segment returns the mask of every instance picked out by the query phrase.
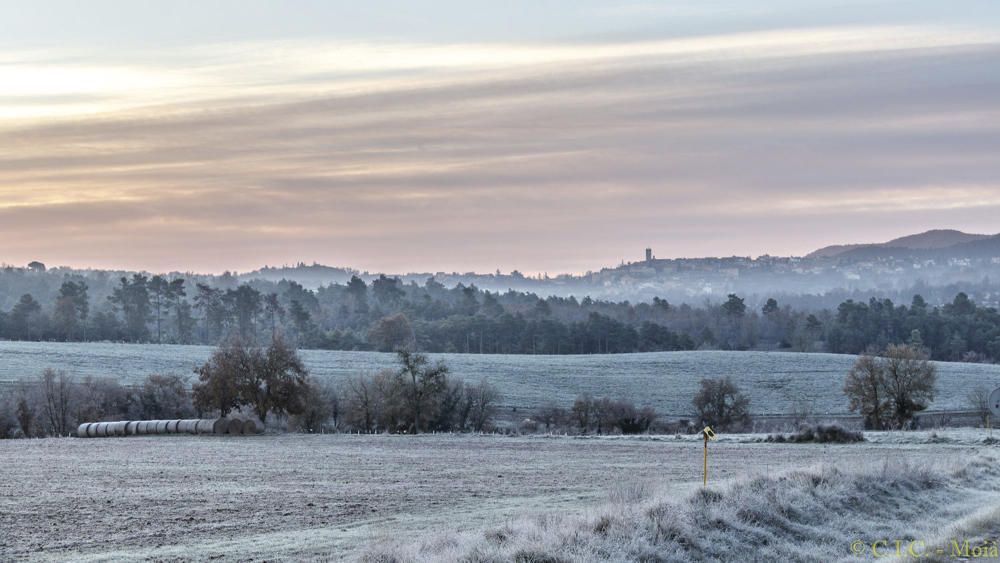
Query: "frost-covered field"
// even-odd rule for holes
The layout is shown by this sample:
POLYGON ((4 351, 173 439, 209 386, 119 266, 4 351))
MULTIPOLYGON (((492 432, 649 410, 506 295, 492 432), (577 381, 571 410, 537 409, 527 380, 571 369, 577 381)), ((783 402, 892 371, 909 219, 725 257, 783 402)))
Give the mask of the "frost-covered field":
MULTIPOLYGON (((534 408, 552 400, 567 406, 580 393, 629 399, 653 406, 663 415, 684 416, 690 411, 690 401, 701 378, 730 375, 750 396, 755 414, 786 414, 807 405, 816 414, 841 414, 847 410, 842 388, 844 377, 854 360, 850 355, 706 351, 615 355, 560 356, 502 355, 434 355, 446 361, 456 376, 473 381, 486 377, 504 392, 506 407, 534 408)), ((212 348, 198 346, 0 342, 0 382, 34 376, 48 366, 78 375, 111 376, 134 382, 153 372, 188 374, 208 357, 212 348)), ((980 385, 990 389, 1000 386, 1000 366, 940 362, 939 395, 930 410, 963 410, 968 390, 980 385)), ((309 350, 301 352, 313 375, 336 380, 393 366, 392 354, 309 350)))
MULTIPOLYGON (((92 439, 0 440, 0 559, 87 560, 219 558, 225 560, 338 560, 437 538, 464 537, 459 547, 474 547, 488 532, 542 513, 562 519, 589 518, 609 498, 654 489, 658 498, 685 499, 701 484, 701 443, 684 437, 583 439, 561 437, 270 435, 256 437, 166 436, 92 439)), ((831 461, 845 468, 898 466, 902 464, 952 465, 982 456, 984 432, 963 431, 944 443, 929 432, 872 436, 873 443, 828 446, 750 443, 751 436, 712 443, 710 477, 713 486, 725 488, 723 480, 771 476, 782 470, 799 469, 831 461)), ((919 490, 907 493, 928 517, 919 526, 936 525, 997 501, 993 492, 978 499, 965 489, 947 489, 923 499, 919 490), (934 512, 928 506, 947 494, 951 500, 934 512)), ((885 502, 882 518, 889 519, 900 504, 885 502)), ((983 491, 996 487, 995 474, 981 481, 983 491)))

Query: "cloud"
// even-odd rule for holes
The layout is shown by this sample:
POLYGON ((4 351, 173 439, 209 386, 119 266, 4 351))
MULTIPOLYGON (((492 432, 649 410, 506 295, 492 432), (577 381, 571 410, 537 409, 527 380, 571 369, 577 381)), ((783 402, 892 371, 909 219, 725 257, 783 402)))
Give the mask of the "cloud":
MULTIPOLYGON (((652 243, 660 255, 807 252, 868 215, 893 211, 899 234, 938 225, 991 231, 984 210, 997 210, 1000 101, 1000 42, 991 36, 934 29, 881 27, 816 29, 607 44, 410 46, 263 42, 167 53, 145 68, 125 54, 107 64, 161 77, 117 90, 92 89, 96 99, 65 102, 105 104, 99 113, 24 117, 0 133, 0 238, 17 241, 6 261, 29 259, 149 268, 217 270, 312 259, 379 270, 520 268, 529 271, 580 271, 616 262, 629 251, 652 243), (775 229, 775 220, 803 229, 793 240, 775 229)), ((42 102, 58 106, 74 94, 72 79, 42 102)))

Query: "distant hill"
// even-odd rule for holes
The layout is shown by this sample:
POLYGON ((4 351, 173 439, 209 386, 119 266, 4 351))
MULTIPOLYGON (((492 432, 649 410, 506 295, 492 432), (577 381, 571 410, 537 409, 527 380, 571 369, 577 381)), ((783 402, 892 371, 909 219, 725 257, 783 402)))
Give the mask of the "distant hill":
POLYGON ((856 249, 873 245, 853 244, 846 244, 844 245, 833 245, 821 248, 808 254, 806 258, 831 258, 856 249))
POLYGON ((881 245, 887 247, 896 247, 912 249, 936 249, 945 248, 961 244, 992 238, 991 235, 975 234, 970 234, 955 230, 933 230, 922 233, 894 239, 881 245))
POLYGON ((978 256, 982 252, 988 252, 994 247, 989 243, 993 239, 997 239, 997 235, 971 234, 955 230, 946 229, 944 230, 932 230, 917 234, 901 237, 882 243, 833 245, 821 248, 807 255, 806 258, 849 258, 858 259, 882 256, 888 253, 895 255, 913 255, 922 253, 915 253, 910 251, 919 251, 953 249, 960 252, 976 250, 978 256), (956 247, 979 242, 985 243, 981 249, 961 249, 956 247))
POLYGON ((279 282, 283 280, 293 280, 312 290, 331 283, 346 283, 353 275, 360 274, 356 269, 333 267, 317 264, 308 265, 300 263, 294 266, 270 267, 266 266, 258 270, 243 274, 239 277, 245 281, 256 279, 261 279, 274 282, 279 282))

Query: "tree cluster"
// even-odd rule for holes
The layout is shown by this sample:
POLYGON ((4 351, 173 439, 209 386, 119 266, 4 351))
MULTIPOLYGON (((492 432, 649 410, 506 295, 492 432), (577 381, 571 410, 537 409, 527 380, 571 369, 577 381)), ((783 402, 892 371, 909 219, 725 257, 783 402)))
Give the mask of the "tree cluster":
POLYGON ((400 433, 485 431, 490 428, 501 397, 499 391, 485 380, 473 384, 449 377, 448 367, 442 363, 432 364, 425 355, 403 350, 396 352, 400 368, 371 375, 360 375, 350 379, 342 388, 340 395, 342 425, 345 429, 365 433, 400 433))
POLYGON ((872 347, 882 349, 891 344, 909 344, 927 351, 932 360, 950 361, 995 362, 1000 359, 1000 313, 994 308, 978 307, 965 293, 960 293, 950 302, 941 307, 930 307, 920 295, 915 296, 909 306, 895 305, 889 300, 872 299, 867 303, 848 301, 841 304, 829 324, 827 339, 829 352, 859 354, 872 347))
POLYGON ((269 414, 284 415, 302 413, 305 409, 308 394, 314 390, 307 371, 297 352, 280 338, 275 338, 266 349, 234 337, 218 349, 204 365, 196 369, 198 380, 193 387, 193 403, 200 411, 211 412, 216 411, 224 417, 234 410, 249 409, 265 424, 269 414))

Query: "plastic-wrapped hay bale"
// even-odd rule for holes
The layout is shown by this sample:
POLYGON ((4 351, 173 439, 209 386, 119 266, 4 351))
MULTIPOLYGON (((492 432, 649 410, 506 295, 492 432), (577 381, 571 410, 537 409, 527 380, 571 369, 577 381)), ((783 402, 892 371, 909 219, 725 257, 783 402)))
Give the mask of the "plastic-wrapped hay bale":
POLYGON ((155 430, 155 434, 167 434, 167 427, 168 421, 164 420, 156 421, 155 430))
POLYGON ((243 432, 243 421, 240 419, 232 419, 228 421, 227 434, 236 435, 241 435, 243 432))
POLYGON ((112 435, 118 437, 125 436, 126 434, 125 430, 128 423, 125 421, 119 421, 112 424, 112 435))
POLYGON ((243 422, 243 434, 250 435, 254 435, 259 433, 260 429, 258 425, 254 420, 249 419, 243 422))
POLYGON ((178 433, 178 426, 181 421, 179 420, 171 420, 167 422, 166 429, 167 433, 172 434, 178 433))
POLYGON ((126 430, 126 435, 137 435, 137 428, 141 421, 129 421, 126 424, 125 432, 126 430))
POLYGON ((82 423, 78 428, 76 434, 77 437, 85 438, 88 437, 87 430, 91 423, 82 423))
POLYGON ((198 420, 185 419, 187 420, 181 420, 178 422, 177 433, 188 433, 190 434, 195 433, 195 426, 198 420))
POLYGON ((216 421, 209 419, 202 419, 197 421, 196 428, 196 434, 210 434, 214 432, 214 426, 216 421))
POLYGON ((213 424, 213 434, 227 434, 229 430, 230 424, 229 420, 224 418, 220 418, 215 420, 213 424))

